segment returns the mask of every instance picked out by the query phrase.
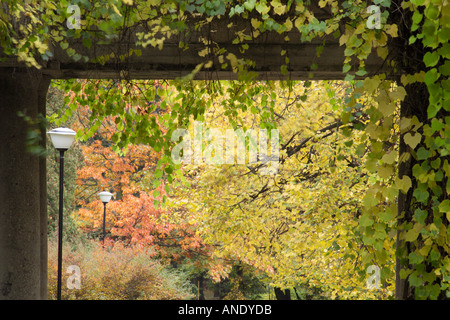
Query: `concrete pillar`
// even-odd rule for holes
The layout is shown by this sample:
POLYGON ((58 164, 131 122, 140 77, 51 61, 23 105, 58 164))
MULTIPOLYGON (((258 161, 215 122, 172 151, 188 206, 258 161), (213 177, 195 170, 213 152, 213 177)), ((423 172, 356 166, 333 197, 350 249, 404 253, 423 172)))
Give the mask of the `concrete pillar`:
MULTIPOLYGON (((47 163, 45 157, 39 157, 39 177, 40 199, 40 278, 40 299, 46 300, 48 296, 48 234, 47 189, 47 163)), ((38 93, 38 112, 42 115, 46 116, 46 107, 48 87, 49 87, 51 81, 50 77, 43 77, 39 84, 38 93)), ((41 134, 43 138, 41 141, 41 145, 45 150, 46 146, 46 135, 47 128, 43 125, 41 128, 41 134)))
POLYGON ((30 70, 22 72, 15 69, 9 69, 3 68, 0 72, 0 299, 42 299, 41 278, 45 272, 46 279, 46 252, 45 256, 45 270, 42 270, 44 264, 41 258, 43 254, 41 251, 42 241, 46 244, 47 235, 41 232, 41 204, 45 195, 39 191, 44 184, 40 172, 45 161, 36 156, 26 152, 27 124, 22 118, 17 115, 19 111, 35 119, 39 111, 39 106, 45 97, 49 81, 43 77, 37 70, 30 70))

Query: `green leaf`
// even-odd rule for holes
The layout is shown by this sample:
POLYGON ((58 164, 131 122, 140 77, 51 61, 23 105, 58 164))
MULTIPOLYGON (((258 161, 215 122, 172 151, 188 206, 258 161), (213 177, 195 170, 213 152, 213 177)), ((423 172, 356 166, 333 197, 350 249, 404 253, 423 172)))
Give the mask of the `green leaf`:
POLYGON ((438 250, 437 252, 434 247, 430 253, 430 260, 433 261, 438 261, 440 259, 441 255, 438 250))
POLYGON ((414 251, 415 252, 412 252, 408 255, 409 261, 412 264, 417 264, 422 262, 423 261, 423 257, 421 255, 414 251))
POLYGON ((440 76, 440 74, 438 73, 436 68, 433 68, 425 73, 425 75, 424 82, 428 85, 430 85, 436 82, 440 76))
POLYGON ((352 81, 355 77, 355 75, 348 73, 347 73, 344 80, 347 81, 352 81))
POLYGON ((390 222, 395 217, 395 213, 390 209, 386 209, 385 211, 379 213, 378 215, 380 219, 381 220, 385 222, 390 222))
POLYGON ((349 70, 350 72, 351 66, 350 64, 344 64, 343 68, 342 72, 343 70, 343 73, 347 73, 349 70))
POLYGON ((442 119, 438 119, 434 118, 432 121, 431 128, 433 129, 433 133, 439 131, 441 131, 445 126, 445 125, 442 121, 442 119))
POLYGON ((433 20, 437 19, 439 17, 440 13, 440 9, 432 4, 428 4, 425 10, 425 15, 428 19, 433 20))
POLYGON ((439 67, 439 71, 442 75, 446 76, 450 76, 450 62, 448 59, 444 64, 439 67))
POLYGON ((422 285, 423 281, 422 279, 418 277, 418 271, 415 271, 409 276, 408 280, 411 286, 413 287, 417 287, 422 285))
POLYGON ((159 169, 156 169, 155 172, 155 178, 158 179, 162 177, 163 175, 163 171, 159 169))
POLYGON ((436 116, 436 115, 439 111, 441 109, 441 105, 431 104, 430 104, 427 109, 427 113, 428 119, 430 119, 436 116))
POLYGON ((423 225, 425 224, 425 220, 428 215, 428 212, 419 208, 417 209, 416 209, 414 213, 414 217, 419 223, 423 225))
POLYGON ((429 192, 420 188, 416 188, 413 194, 417 201, 424 203, 428 200, 429 194, 429 192))
POLYGON ((422 20, 423 16, 419 11, 414 11, 414 13, 412 19, 415 24, 419 24, 422 20))
POLYGON ((64 50, 66 50, 69 46, 68 42, 60 42, 60 47, 64 50))
POLYGON ((72 59, 75 61, 77 61, 81 59, 83 57, 79 54, 77 53, 73 55, 72 59))
POLYGON ((92 44, 91 39, 89 38, 84 38, 82 41, 83 45, 89 49, 91 48, 92 44))
POLYGON ((256 0, 248 0, 243 4, 245 8, 249 11, 251 11, 255 8, 256 2, 256 0))
POLYGON ((368 213, 364 213, 366 214, 361 215, 359 219, 359 224, 364 227, 367 227, 373 225, 374 221, 372 218, 370 218, 368 213))
POLYGON ((169 165, 166 167, 165 167, 164 171, 168 174, 172 174, 173 170, 173 166, 169 165))
POLYGON ((269 12, 270 8, 264 3, 258 2, 255 7, 257 11, 261 14, 267 14, 269 12))
POLYGON ((402 279, 406 279, 412 271, 411 269, 401 269, 400 272, 400 278, 402 279))
POLYGON ((431 52, 427 52, 424 56, 423 60, 426 66, 429 67, 435 66, 438 62, 440 57, 440 55, 435 51, 431 52))
POLYGON ((429 158, 431 154, 431 151, 428 150, 423 147, 420 147, 417 152, 417 156, 418 160, 424 160, 429 158))

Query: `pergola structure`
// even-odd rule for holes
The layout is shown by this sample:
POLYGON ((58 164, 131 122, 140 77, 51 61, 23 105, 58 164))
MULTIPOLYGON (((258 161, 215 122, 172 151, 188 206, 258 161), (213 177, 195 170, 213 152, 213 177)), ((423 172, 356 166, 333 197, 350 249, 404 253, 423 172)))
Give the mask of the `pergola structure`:
MULTIPOLYGON (((206 60, 198 54, 199 49, 204 47, 204 43, 197 43, 198 35, 182 35, 166 40, 162 49, 150 47, 143 48, 140 56, 133 55, 123 61, 114 58, 104 64, 79 61, 75 63, 58 45, 52 48, 53 58, 40 69, 28 68, 10 56, 0 63, 0 242, 0 299, 47 299, 47 225, 46 160, 26 152, 27 129, 24 120, 17 115, 19 111, 33 118, 46 113, 46 95, 51 80, 77 78, 114 79, 118 78, 135 79, 172 79, 188 74, 200 63, 206 60), (189 44, 189 50, 184 50, 179 47, 179 40, 189 44)), ((289 41, 275 32, 266 34, 248 42, 248 51, 240 54, 238 46, 231 43, 233 34, 229 19, 211 21, 208 35, 213 41, 241 58, 251 58, 255 63, 254 70, 258 72, 260 80, 277 80, 282 79, 303 80, 307 79, 314 80, 343 79, 345 75, 342 71, 345 50, 334 37, 327 38, 323 52, 317 59, 316 49, 323 44, 323 39, 302 43, 299 31, 295 28, 289 34, 289 41), (289 60, 288 73, 283 75, 279 69, 286 63, 280 53, 284 49, 289 60), (312 73, 311 66, 314 62, 319 67, 312 73)), ((93 45, 90 50, 71 39, 70 46, 92 58, 114 52, 117 57, 136 45, 132 34, 109 45, 93 45)), ((195 78, 201 80, 224 80, 237 79, 237 74, 230 69, 222 70, 218 61, 214 61, 212 67, 196 74, 195 78)), ((384 67, 383 62, 374 55, 366 61, 365 68, 369 74, 378 73, 384 67)), ((233 19, 234 25, 250 22, 233 19)), ((317 16, 328 14, 318 9, 317 16)), ((45 138, 41 141, 45 146, 45 138)))

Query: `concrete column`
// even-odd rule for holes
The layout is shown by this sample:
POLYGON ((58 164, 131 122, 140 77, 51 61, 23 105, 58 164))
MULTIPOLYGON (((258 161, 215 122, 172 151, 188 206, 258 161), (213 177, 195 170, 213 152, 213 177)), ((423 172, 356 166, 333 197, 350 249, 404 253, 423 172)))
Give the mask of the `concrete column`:
POLYGON ((42 76, 39 72, 32 70, 21 72, 17 70, 4 68, 0 72, 0 299, 41 299, 41 219, 40 215, 41 197, 40 188, 43 184, 40 175, 40 168, 43 162, 39 158, 26 152, 27 123, 16 114, 20 111, 30 117, 36 118, 45 87, 42 76))

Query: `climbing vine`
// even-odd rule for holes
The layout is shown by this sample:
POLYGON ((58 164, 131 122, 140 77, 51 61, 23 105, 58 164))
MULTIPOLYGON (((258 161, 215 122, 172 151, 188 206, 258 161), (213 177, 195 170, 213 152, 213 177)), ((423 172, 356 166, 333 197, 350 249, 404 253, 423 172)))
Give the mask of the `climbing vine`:
MULTIPOLYGON (((215 91, 228 94, 222 103, 233 126, 243 125, 239 112, 249 110, 262 114, 261 124, 264 129, 276 126, 274 104, 277 98, 270 83, 262 81, 246 90, 246 85, 258 77, 258 69, 254 62, 244 55, 253 41, 269 33, 280 34, 288 44, 292 32, 299 32, 302 42, 323 41, 316 51, 317 58, 322 55, 329 39, 337 39, 344 50, 342 74, 346 81, 353 81, 353 88, 343 100, 330 92, 330 102, 341 106, 342 123, 352 122, 362 107, 361 96, 375 101, 367 111, 368 121, 358 128, 364 132, 362 140, 370 146, 365 166, 369 172, 377 174, 363 200, 364 209, 359 219, 359 227, 363 235, 364 246, 361 253, 366 266, 375 264, 381 267, 386 263, 389 240, 397 236, 397 297, 429 299, 450 298, 450 179, 449 155, 450 151, 450 61, 450 7, 447 0, 375 0, 371 3, 360 0, 322 0, 318 2, 297 0, 280 1, 179 0, 165 1, 156 0, 70 1, 53 1, 27 2, 7 0, 0 5, 0 44, 4 55, 16 57, 31 67, 37 68, 54 58, 54 47, 61 49, 73 60, 100 64, 115 62, 121 77, 119 87, 116 81, 60 82, 59 86, 75 91, 77 103, 90 106, 92 113, 93 128, 78 135, 87 139, 95 130, 95 124, 108 115, 115 115, 122 132, 113 137, 118 152, 125 152, 127 144, 144 143, 163 153, 154 180, 167 179, 170 183, 176 175, 182 175, 179 167, 171 162, 170 151, 173 144, 169 137, 176 128, 186 126, 191 118, 201 120, 211 104, 205 94, 215 91), (158 87, 128 79, 126 69, 128 59, 148 46, 163 48, 168 39, 177 39, 181 52, 189 48, 189 35, 202 45, 198 53, 205 61, 193 68, 191 75, 169 83, 177 88, 172 93, 167 90, 164 83, 158 87), (240 81, 231 81, 225 86, 218 82, 193 82, 195 74, 201 71, 214 72, 215 68, 232 71, 240 81), (214 22, 226 20, 237 50, 231 51, 214 40, 210 31, 214 22), (116 50, 93 57, 72 44, 80 40, 83 47, 89 49, 108 43, 116 50), (67 28, 66 23, 74 14, 66 9, 75 4, 80 11, 80 28, 67 28), (370 75, 366 67, 373 59, 383 59, 382 69, 370 75), (131 48, 118 45, 132 33, 136 31, 137 43, 131 48), (263 108, 251 98, 262 94, 263 108), (157 99, 163 100, 159 105, 152 103, 157 99), (233 23, 238 19, 246 23, 233 23), (159 108, 171 112, 158 112, 159 108)), ((288 76, 290 71, 290 52, 282 48, 280 54, 284 61, 279 74, 288 76)), ((313 62, 309 70, 311 78, 320 65, 313 62)), ((76 102, 67 100, 67 112, 74 108, 76 102)), ((62 113, 55 123, 63 123, 66 116, 62 113)), ((309 88, 307 84, 302 98, 306 100, 309 88)), ((292 87, 292 82, 284 81, 283 86, 292 87)), ((388 277, 387 271, 380 276, 388 277)))

